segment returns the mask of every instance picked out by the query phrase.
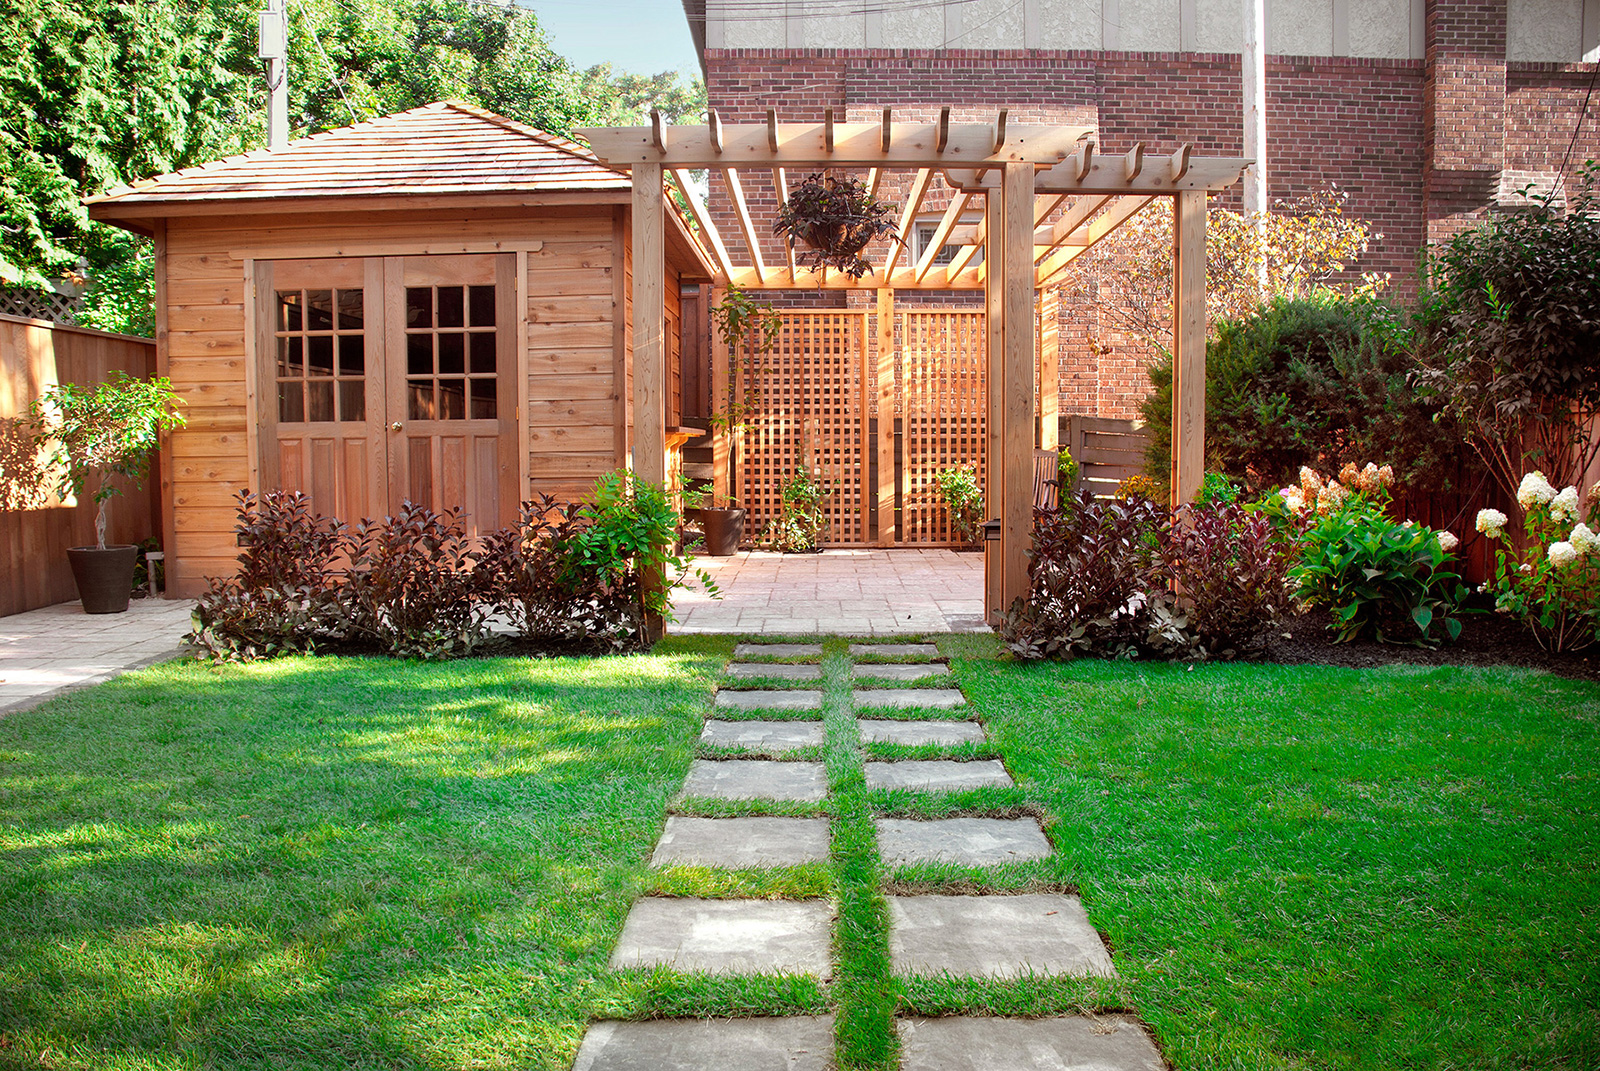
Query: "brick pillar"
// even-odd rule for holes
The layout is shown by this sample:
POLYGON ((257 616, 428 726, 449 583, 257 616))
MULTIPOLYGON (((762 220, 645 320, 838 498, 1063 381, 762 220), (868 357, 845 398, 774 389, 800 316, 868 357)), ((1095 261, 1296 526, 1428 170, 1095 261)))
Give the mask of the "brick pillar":
POLYGON ((1481 217, 1494 200, 1505 160, 1506 82, 1506 0, 1427 0, 1424 99, 1424 129, 1426 238, 1430 244, 1446 240, 1481 217))

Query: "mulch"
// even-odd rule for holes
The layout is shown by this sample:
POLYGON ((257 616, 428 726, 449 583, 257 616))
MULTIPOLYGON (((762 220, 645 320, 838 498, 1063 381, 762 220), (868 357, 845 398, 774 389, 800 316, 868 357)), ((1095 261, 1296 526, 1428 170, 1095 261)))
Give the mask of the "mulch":
POLYGON ((1475 611, 1462 616, 1464 628, 1459 640, 1436 649, 1379 643, 1367 640, 1336 644, 1328 627, 1329 615, 1320 610, 1293 617, 1275 630, 1262 661, 1281 664, 1326 664, 1359 669, 1391 665, 1509 667, 1538 669, 1574 679, 1600 680, 1600 644, 1577 652, 1554 654, 1541 648, 1531 632, 1518 620, 1495 612, 1476 597, 1468 606, 1475 611))

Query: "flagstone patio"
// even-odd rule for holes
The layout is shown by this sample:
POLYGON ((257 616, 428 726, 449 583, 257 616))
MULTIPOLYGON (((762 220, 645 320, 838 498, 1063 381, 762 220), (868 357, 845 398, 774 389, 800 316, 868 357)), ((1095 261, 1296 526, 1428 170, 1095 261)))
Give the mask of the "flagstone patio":
POLYGON ((827 549, 815 555, 749 551, 724 558, 696 557, 694 566, 705 569, 721 588, 721 598, 713 599, 698 590, 679 591, 674 598, 678 621, 668 628, 673 633, 746 633, 768 635, 823 633, 874 636, 929 632, 988 632, 983 613, 984 555, 940 549, 860 549, 827 549))

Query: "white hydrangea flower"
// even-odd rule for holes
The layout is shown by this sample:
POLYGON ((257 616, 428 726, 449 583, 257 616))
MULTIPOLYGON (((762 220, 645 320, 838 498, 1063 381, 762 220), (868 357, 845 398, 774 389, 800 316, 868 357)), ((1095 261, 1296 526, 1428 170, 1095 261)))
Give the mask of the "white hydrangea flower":
POLYGON ((1581 555, 1590 556, 1600 549, 1600 536, 1585 524, 1580 522, 1573 529, 1568 540, 1581 555))
POLYGON ((1548 558, 1552 565, 1558 568, 1562 568, 1575 562, 1580 555, 1572 543, 1565 541, 1552 542, 1548 550, 1548 558))
POLYGON ((1437 533, 1440 546, 1446 553, 1450 553, 1456 550, 1460 543, 1459 538, 1453 533, 1447 530, 1441 530, 1437 533))
POLYGON ((1518 489, 1517 498, 1519 505, 1524 509, 1530 509, 1536 504, 1545 504, 1551 502, 1557 495, 1556 489, 1551 485, 1541 471, 1536 470, 1525 475, 1518 489))
POLYGON ((1551 502, 1552 517, 1559 522, 1568 522, 1575 521, 1580 515, 1579 494, 1575 486, 1569 486, 1556 495, 1551 502))
POLYGON ((1293 513, 1300 513, 1304 511, 1306 503, 1303 493, 1299 487, 1285 487, 1280 490, 1280 495, 1283 499, 1286 507, 1293 513))
POLYGON ((1498 539, 1503 535, 1508 519, 1506 513, 1493 509, 1481 509, 1477 516, 1475 526, 1476 530, 1492 539, 1498 539))

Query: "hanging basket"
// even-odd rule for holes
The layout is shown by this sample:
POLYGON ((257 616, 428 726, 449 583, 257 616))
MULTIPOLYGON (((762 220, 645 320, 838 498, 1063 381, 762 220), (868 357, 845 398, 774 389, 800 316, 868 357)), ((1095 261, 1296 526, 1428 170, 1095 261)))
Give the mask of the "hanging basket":
POLYGON ((896 206, 877 201, 862 183, 853 179, 837 179, 825 172, 808 177, 794 188, 779 212, 773 229, 793 246, 799 244, 808 247, 796 257, 797 264, 816 270, 829 266, 857 278, 871 271, 871 265, 861 257, 862 251, 874 240, 884 236, 897 241, 896 227, 890 220, 896 206))

